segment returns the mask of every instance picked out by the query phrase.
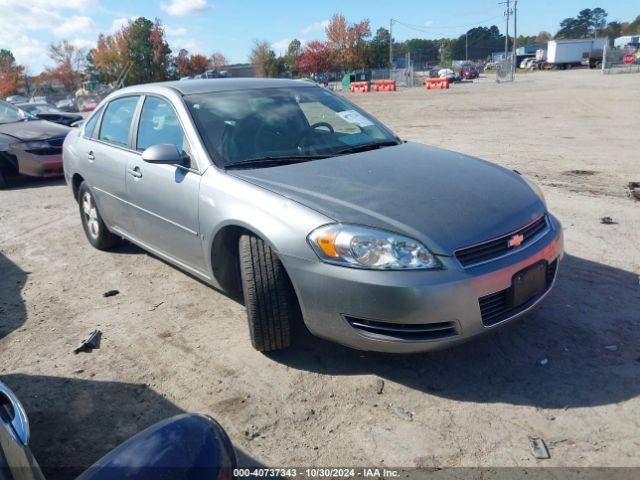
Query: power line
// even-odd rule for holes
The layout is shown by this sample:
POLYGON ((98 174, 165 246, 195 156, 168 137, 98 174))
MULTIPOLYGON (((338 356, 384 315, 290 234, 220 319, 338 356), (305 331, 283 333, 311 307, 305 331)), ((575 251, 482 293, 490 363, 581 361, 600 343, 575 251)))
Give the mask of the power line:
POLYGON ((404 22, 394 19, 393 22, 400 24, 406 27, 427 32, 431 30, 455 29, 460 28, 470 28, 478 26, 480 24, 495 20, 501 17, 503 15, 498 15, 486 19, 477 21, 469 24, 463 25, 436 26, 430 26, 418 25, 404 22))

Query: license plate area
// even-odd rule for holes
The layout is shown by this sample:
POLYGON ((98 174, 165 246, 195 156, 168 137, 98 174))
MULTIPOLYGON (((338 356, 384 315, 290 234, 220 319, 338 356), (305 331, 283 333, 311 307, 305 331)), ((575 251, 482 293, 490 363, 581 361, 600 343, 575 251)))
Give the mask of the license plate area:
POLYGON ((542 261, 516 273, 512 278, 511 297, 511 304, 514 308, 525 304, 535 297, 542 294, 546 289, 546 284, 547 270, 548 266, 546 261, 542 261))

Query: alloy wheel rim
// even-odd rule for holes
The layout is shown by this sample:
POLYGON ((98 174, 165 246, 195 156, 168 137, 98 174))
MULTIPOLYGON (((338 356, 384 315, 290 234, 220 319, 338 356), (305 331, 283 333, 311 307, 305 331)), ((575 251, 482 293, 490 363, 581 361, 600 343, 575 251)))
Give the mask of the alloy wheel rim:
POLYGON ((84 192, 82 199, 82 208, 84 216, 84 219, 91 237, 95 239, 98 238, 100 232, 100 228, 98 220, 98 215, 96 207, 91 195, 87 192, 84 192))

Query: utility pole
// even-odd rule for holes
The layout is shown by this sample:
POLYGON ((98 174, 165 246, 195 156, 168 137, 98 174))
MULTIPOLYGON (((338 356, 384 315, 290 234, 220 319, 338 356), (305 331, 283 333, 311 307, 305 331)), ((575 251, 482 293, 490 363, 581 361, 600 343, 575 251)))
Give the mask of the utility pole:
POLYGON ((389 31, 390 35, 389 42, 390 42, 389 49, 389 68, 393 70, 393 20, 391 17, 390 22, 390 27, 389 31))
POLYGON ((468 31, 465 35, 465 60, 468 61, 468 31))
POLYGON ((510 5, 510 0, 505 0, 507 1, 503 3, 506 4, 506 9, 505 13, 506 21, 505 44, 505 60, 507 60, 508 56, 508 51, 509 31, 509 27, 510 5))

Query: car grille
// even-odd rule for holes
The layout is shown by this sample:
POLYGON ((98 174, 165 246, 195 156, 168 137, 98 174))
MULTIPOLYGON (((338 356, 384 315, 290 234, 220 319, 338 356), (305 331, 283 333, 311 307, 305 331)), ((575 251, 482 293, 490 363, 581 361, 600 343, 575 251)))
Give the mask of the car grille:
POLYGON ((422 324, 400 324, 375 321, 348 316, 344 316, 348 323, 354 328, 365 334, 371 334, 402 340, 424 341, 444 339, 450 337, 457 336, 459 332, 454 322, 446 322, 422 324))
POLYGON ((543 295, 547 292, 553 283, 557 269, 558 260, 555 260, 548 266, 546 274, 546 290, 538 296, 533 298, 526 303, 517 307, 513 307, 510 303, 510 288, 491 294, 484 296, 479 299, 479 304, 483 323, 487 328, 507 319, 525 310, 539 299, 543 295))
POLYGON ((521 248, 534 242, 541 234, 546 232, 549 228, 546 215, 541 217, 537 220, 515 232, 502 236, 498 238, 484 243, 461 249, 456 251, 455 255, 458 260, 465 268, 498 258, 518 248, 521 248), (509 247, 509 240, 515 235, 523 235, 523 240, 520 246, 513 248, 509 247))
POLYGON ((45 148, 30 150, 26 150, 27 153, 29 153, 37 155, 54 155, 59 154, 62 152, 62 148, 58 147, 57 148, 49 147, 50 148, 45 148))

